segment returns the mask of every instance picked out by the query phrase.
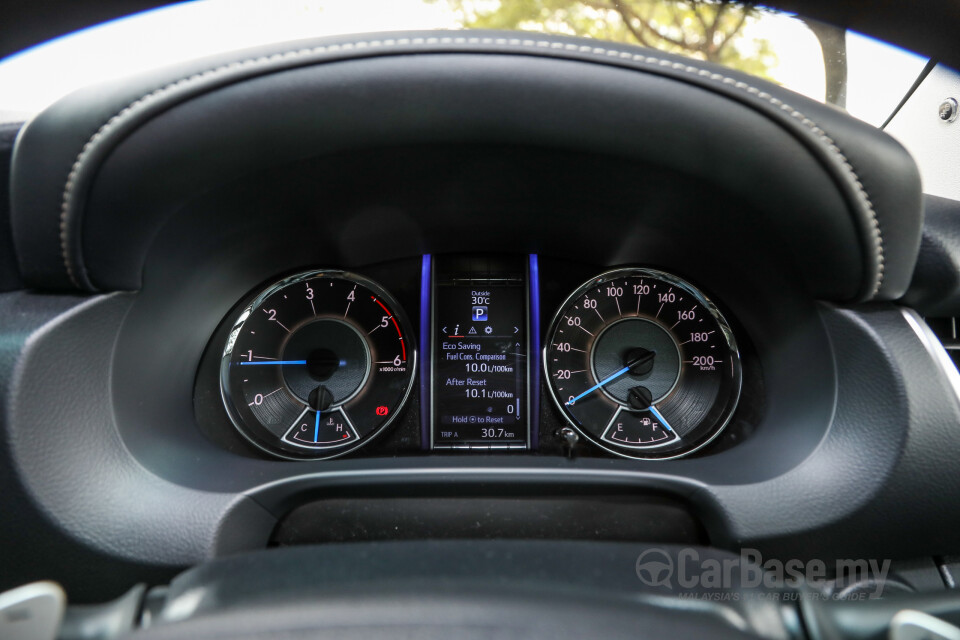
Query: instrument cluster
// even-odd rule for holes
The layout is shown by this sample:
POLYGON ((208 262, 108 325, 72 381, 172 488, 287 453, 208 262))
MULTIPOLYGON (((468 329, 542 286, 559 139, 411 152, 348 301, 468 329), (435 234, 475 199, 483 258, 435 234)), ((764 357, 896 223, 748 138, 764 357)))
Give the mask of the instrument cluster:
POLYGON ((334 458, 361 449, 388 432, 400 415, 419 428, 406 440, 416 451, 461 452, 545 452, 542 424, 556 427, 545 432, 570 450, 576 445, 595 454, 644 459, 665 459, 686 456, 705 447, 722 432, 736 412, 743 382, 743 367, 735 331, 716 302, 697 286, 669 272, 643 266, 623 266, 576 282, 559 305, 541 296, 541 265, 537 255, 425 255, 421 259, 416 325, 402 304, 384 286, 368 276, 336 269, 315 269, 279 278, 255 291, 232 312, 211 348, 220 354, 219 395, 231 428, 262 455, 293 460, 334 458))

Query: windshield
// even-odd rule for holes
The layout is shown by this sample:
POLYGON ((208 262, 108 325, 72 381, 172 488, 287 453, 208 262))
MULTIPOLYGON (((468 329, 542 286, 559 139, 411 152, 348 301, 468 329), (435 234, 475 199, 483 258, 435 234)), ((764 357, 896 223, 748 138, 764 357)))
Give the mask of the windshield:
POLYGON ((362 3, 351 0, 197 0, 135 15, 61 37, 0 61, 0 122, 27 118, 76 88, 188 59, 261 44, 327 35, 391 30, 488 28, 583 36, 608 41, 645 46, 731 67, 772 81, 817 100, 832 103, 877 127, 887 120, 923 68, 927 60, 876 40, 766 8, 709 0, 666 1, 662 0, 368 0, 362 3))

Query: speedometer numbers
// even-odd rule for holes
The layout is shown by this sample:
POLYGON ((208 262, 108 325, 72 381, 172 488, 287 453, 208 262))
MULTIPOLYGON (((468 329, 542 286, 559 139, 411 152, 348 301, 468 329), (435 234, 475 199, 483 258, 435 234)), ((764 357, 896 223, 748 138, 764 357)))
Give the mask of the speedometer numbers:
POLYGON ((708 443, 727 425, 738 402, 741 384, 741 368, 737 346, 731 329, 717 308, 696 288, 675 276, 649 269, 619 269, 594 278, 572 294, 554 317, 543 356, 552 396, 569 422, 583 435, 608 451, 628 457, 665 459, 686 455, 708 443))
POLYGON ((221 361, 221 390, 226 408, 238 431, 259 448, 279 457, 319 459, 337 456, 357 448, 379 433, 394 418, 409 394, 416 368, 416 351, 409 324, 394 299, 378 285, 360 276, 337 271, 313 271, 290 277, 267 288, 240 315, 232 329, 221 361))

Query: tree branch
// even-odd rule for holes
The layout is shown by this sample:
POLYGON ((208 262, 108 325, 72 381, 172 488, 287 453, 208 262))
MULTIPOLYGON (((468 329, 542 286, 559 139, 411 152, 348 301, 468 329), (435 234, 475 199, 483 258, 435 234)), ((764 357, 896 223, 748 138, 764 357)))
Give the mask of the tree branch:
POLYGON ((708 60, 715 60, 715 48, 714 40, 719 23, 728 5, 722 2, 715 11, 713 20, 705 33, 705 40, 704 53, 708 60))
POLYGON ((651 26, 649 18, 644 18, 625 5, 623 0, 614 0, 615 10, 620 14, 622 19, 628 26, 633 34, 636 30, 632 23, 632 19, 636 19, 640 25, 641 29, 644 34, 648 33, 665 42, 669 43, 686 50, 691 49, 686 42, 675 39, 661 32, 657 29, 651 26))
POLYGON ((627 17, 625 17, 619 6, 620 0, 614 0, 610 3, 600 0, 580 0, 584 5, 598 10, 613 11, 620 15, 621 21, 630 34, 642 45, 649 48, 655 48, 647 39, 641 30, 637 30, 627 17))
POLYGON ((680 19, 676 4, 669 9, 671 14, 672 20, 678 31, 682 40, 683 40, 685 48, 693 48, 687 37, 687 35, 682 22, 680 19))
POLYGON ((738 35, 743 28, 750 14, 749 8, 743 6, 741 16, 735 28, 725 34, 724 38, 716 48, 716 54, 718 57, 727 44, 737 35, 738 35))
POLYGON ((696 4, 695 4, 690 7, 701 26, 702 30, 704 34, 704 38, 706 38, 706 34, 708 30, 708 26, 701 12, 696 4))

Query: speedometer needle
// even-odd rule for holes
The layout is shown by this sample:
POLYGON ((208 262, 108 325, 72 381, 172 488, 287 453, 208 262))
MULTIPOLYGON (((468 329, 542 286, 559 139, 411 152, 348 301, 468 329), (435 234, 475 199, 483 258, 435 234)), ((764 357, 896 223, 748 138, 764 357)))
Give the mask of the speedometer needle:
POLYGON ((627 373, 633 365, 632 363, 628 365, 610 375, 592 387, 565 403, 566 406, 573 406, 576 402, 612 381, 627 373))
POLYGON ((623 375, 635 367, 643 363, 652 364, 655 353, 642 348, 632 350, 628 357, 633 356, 626 364, 623 368, 613 373, 589 389, 565 403, 566 406, 571 406, 584 397, 623 375))
MULTIPOLYGON (((644 353, 634 359, 621 369, 611 374, 592 387, 565 403, 566 406, 573 406, 576 402, 609 383, 619 378, 630 370, 639 363, 648 358, 648 353, 644 353)), ((667 430, 673 432, 672 428, 660 412, 651 404, 648 409, 660 422, 667 430)))

